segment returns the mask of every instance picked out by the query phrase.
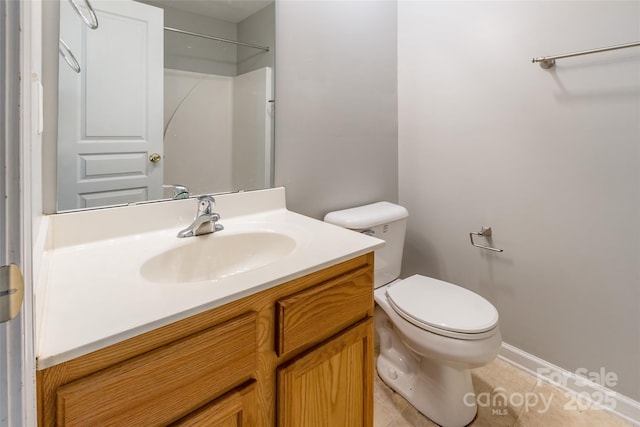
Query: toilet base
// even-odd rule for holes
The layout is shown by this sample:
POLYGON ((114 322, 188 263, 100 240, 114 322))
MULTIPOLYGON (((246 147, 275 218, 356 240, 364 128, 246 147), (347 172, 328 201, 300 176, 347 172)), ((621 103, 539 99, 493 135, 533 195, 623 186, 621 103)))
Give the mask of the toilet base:
POLYGON ((377 362, 377 370, 380 377, 387 385, 403 397, 420 412, 433 421, 443 427, 460 427, 468 425, 474 419, 477 412, 477 408, 469 371, 460 371, 444 366, 437 366, 424 362, 420 365, 432 365, 425 366, 413 373, 407 373, 400 370, 385 357, 379 356, 377 362))
POLYGON ((424 415, 439 425, 446 427, 460 427, 465 426, 473 420, 477 412, 477 407, 472 383, 470 370, 446 365, 417 355, 409 350, 394 331, 393 327, 387 319, 378 315, 376 319, 377 332, 380 340, 380 352, 376 362, 377 372, 381 379, 391 388, 406 399, 413 406, 424 415))

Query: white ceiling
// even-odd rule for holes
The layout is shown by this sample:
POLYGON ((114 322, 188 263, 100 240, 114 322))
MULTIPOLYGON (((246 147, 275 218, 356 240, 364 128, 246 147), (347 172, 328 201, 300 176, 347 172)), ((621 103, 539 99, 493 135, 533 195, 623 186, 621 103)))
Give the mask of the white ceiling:
POLYGON ((237 23, 273 2, 275 0, 141 0, 145 3, 162 7, 168 7, 214 18, 234 23, 237 23))

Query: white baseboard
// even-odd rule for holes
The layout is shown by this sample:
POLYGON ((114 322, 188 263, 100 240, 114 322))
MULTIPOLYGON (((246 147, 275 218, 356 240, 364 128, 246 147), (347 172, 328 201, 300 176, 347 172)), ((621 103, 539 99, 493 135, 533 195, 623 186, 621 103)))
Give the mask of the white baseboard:
POLYGON ((600 403, 589 398, 589 404, 596 405, 635 425, 640 426, 640 403, 595 382, 590 381, 572 372, 567 371, 550 363, 506 343, 503 342, 499 358, 512 365, 531 374, 537 378, 578 396, 584 401, 589 396, 599 396, 600 403), (602 401, 605 405, 599 405, 602 401))

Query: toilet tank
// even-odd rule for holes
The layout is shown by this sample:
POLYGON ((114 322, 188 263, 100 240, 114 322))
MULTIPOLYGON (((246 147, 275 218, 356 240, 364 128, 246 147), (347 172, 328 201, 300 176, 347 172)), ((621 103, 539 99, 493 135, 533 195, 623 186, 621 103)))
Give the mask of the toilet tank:
POLYGON ((408 211, 402 206, 387 202, 378 202, 372 204, 331 212, 325 216, 323 221, 385 240, 385 246, 375 251, 375 262, 374 287, 376 288, 395 280, 400 275, 408 211))

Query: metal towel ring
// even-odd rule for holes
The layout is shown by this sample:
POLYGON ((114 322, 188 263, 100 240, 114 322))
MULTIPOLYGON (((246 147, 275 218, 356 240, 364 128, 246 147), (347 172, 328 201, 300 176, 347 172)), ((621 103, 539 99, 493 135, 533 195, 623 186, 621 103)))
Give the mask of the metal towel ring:
POLYGON ((471 245, 475 247, 492 251, 499 252, 503 252, 503 249, 501 249, 475 243, 473 239, 473 235, 478 236, 489 238, 491 237, 492 233, 491 227, 481 227, 481 230, 478 232, 470 232, 469 234, 471 245))
POLYGON ((91 29, 97 29, 99 24, 98 19, 93 8, 88 0, 83 0, 85 4, 88 11, 89 11, 90 19, 85 14, 74 0, 69 0, 69 1, 74 9, 81 18, 86 25, 91 29))
POLYGON ((77 73, 81 73, 81 68, 78 62, 70 49, 66 43, 61 39, 59 39, 59 52, 62 56, 67 64, 71 67, 71 69, 77 73))

